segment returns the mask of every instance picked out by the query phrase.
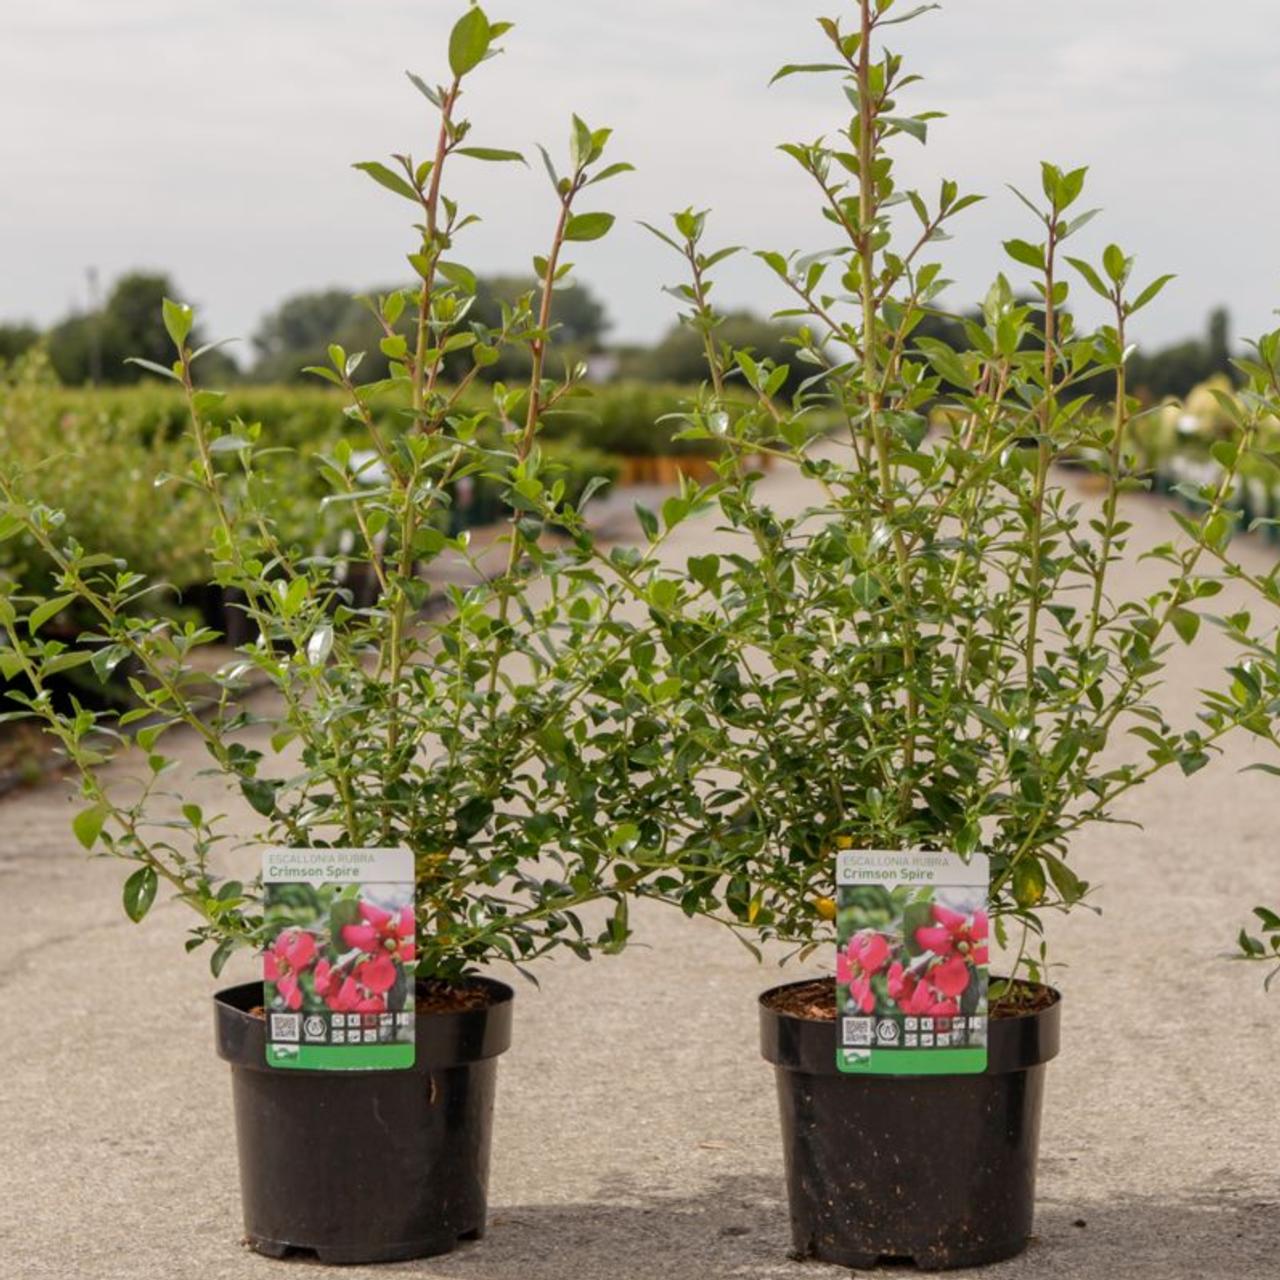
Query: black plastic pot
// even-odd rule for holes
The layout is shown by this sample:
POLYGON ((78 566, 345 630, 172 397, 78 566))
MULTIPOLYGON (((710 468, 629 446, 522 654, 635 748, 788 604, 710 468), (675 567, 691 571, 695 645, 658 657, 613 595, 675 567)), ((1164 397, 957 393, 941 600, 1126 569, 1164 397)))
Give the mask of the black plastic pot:
POLYGON ((299 1256, 333 1264, 395 1261, 450 1252, 462 1241, 481 1238, 485 1227, 490 1143, 498 1056, 509 1047, 513 991, 503 983, 481 978, 494 997, 486 1007, 452 1013, 419 1014, 416 1023, 416 1063, 413 1069, 365 1072, 280 1070, 265 1064, 265 1021, 248 1013, 263 1002, 262 984, 252 983, 225 990, 214 997, 218 1054, 231 1064, 246 1242, 258 1252, 278 1258, 299 1256))
POLYGON ((979 1265, 1011 1257, 1023 1250, 1032 1225, 1044 1067, 1059 1048, 1060 997, 1037 1014, 989 1021, 988 1071, 975 1076, 874 1076, 839 1073, 836 1066, 836 1023, 798 1018, 770 1006, 782 986, 760 996, 762 1053, 776 1068, 793 1239, 798 1255, 857 1269, 910 1261, 925 1271, 979 1265))

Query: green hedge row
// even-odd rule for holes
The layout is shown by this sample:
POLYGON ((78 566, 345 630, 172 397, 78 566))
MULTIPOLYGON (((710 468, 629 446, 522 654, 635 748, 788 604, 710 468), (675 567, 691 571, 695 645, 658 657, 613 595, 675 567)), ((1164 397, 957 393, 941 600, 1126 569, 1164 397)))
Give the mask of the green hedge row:
MULTIPOLYGON (((647 384, 613 384, 594 389, 591 395, 574 399, 549 415, 541 436, 544 440, 624 456, 663 456, 710 452, 708 442, 677 440, 682 425, 669 418, 686 405, 692 393, 690 388, 647 384)), ((91 422, 108 423, 119 437, 155 447, 180 438, 186 427, 186 406, 180 390, 157 382, 129 388, 69 389, 41 379, 39 394, 25 403, 23 411, 38 432, 42 425, 54 439, 69 426, 79 433, 91 422)), ((299 449, 330 443, 338 433, 350 434, 353 428, 343 416, 341 393, 317 383, 315 387, 233 387, 226 395, 221 413, 212 415, 214 421, 235 419, 262 424, 264 438, 280 446, 299 449)), ((393 427, 398 410, 388 403, 374 411, 382 426, 393 427)), ((469 403, 481 408, 488 393, 482 388, 467 398, 469 403)), ((20 369, 10 382, 24 377, 20 369)))
MULTIPOLYGON (((38 353, 0 372, 0 453, 5 465, 34 474, 39 499, 66 515, 65 532, 92 551, 108 550, 138 572, 183 591, 209 583, 208 524, 199 496, 176 480, 192 463, 192 447, 186 435, 186 406, 180 390, 160 385, 74 391, 58 386, 38 353)), ((234 420, 261 425, 261 443, 281 449, 269 465, 266 481, 275 489, 272 500, 285 540, 319 551, 336 549, 352 517, 346 504, 325 505, 329 491, 314 460, 345 437, 358 449, 370 446, 363 428, 344 414, 341 395, 324 388, 245 388, 229 392, 216 416, 222 426, 234 420)), ((679 408, 682 393, 672 390, 660 395, 647 388, 638 396, 612 391, 575 403, 574 413, 557 414, 542 449, 558 469, 571 502, 595 476, 615 480, 621 470, 618 455, 631 449, 660 451, 674 428, 655 425, 656 418, 679 408), (607 429, 599 432, 589 404, 597 405, 607 429)), ((505 511, 495 485, 474 477, 455 490, 450 522, 454 530, 503 518, 505 511)), ((15 536, 0 544, 0 572, 33 589, 48 586, 48 569, 32 545, 15 536)), ((389 431, 397 425, 397 410, 389 405, 378 412, 389 431)))

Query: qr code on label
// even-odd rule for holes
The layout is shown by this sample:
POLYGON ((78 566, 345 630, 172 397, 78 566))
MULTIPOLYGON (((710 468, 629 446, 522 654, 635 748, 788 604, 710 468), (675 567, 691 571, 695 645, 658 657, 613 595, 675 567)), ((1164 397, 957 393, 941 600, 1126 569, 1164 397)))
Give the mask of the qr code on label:
POLYGON ((272 1013, 271 1018, 271 1037, 272 1041, 289 1042, 299 1042, 301 1033, 301 1019, 299 1014, 286 1014, 272 1013))
POLYGON ((871 1046, 874 1041, 874 1018, 843 1018, 843 1042, 845 1046, 856 1047, 862 1047, 871 1046))

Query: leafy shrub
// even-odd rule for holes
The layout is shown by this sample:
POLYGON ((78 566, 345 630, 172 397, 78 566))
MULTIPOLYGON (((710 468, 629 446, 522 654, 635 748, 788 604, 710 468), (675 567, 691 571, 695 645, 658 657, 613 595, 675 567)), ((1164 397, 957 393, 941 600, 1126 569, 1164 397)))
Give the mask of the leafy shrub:
POLYGON ((882 48, 883 33, 935 6, 899 14, 893 0, 858 0, 850 23, 821 18, 828 58, 779 71, 837 77, 839 124, 820 140, 786 144, 840 245, 818 255, 761 251, 801 326, 799 356, 813 373, 796 387, 788 367, 718 342, 724 318, 708 298, 715 265, 731 252, 709 243, 706 215, 687 209, 656 233, 683 262, 684 323, 704 341, 709 378, 683 417, 689 433, 724 443, 716 484, 686 491, 649 524, 656 545, 689 513, 711 507, 729 546, 668 566, 652 548, 634 553, 619 578, 645 607, 652 628, 633 654, 637 683, 652 692, 647 718, 656 765, 634 773, 630 812, 638 845, 666 852, 674 867, 657 888, 686 912, 721 918, 745 938, 781 938, 806 953, 831 941, 835 848, 984 850, 989 856, 992 930, 1033 978, 1042 974, 1045 914, 1087 904, 1090 886, 1071 865, 1072 842, 1084 827, 1112 819, 1117 801, 1164 769, 1197 773, 1234 731, 1270 736, 1276 694, 1259 675, 1268 648, 1247 612, 1209 622, 1224 580, 1239 572, 1228 550, 1242 513, 1231 504, 1242 459, 1257 452, 1280 374, 1280 333, 1261 339, 1240 402, 1223 404, 1231 435, 1213 446, 1220 472, 1194 489, 1194 512, 1171 512, 1168 540, 1149 554, 1164 578, 1157 588, 1130 594, 1114 569, 1130 552, 1122 495, 1145 487, 1126 464, 1127 425, 1140 406, 1127 385, 1127 353, 1136 318, 1170 279, 1138 280, 1133 257, 1111 244, 1096 263, 1071 255, 1071 240, 1092 215, 1081 210, 1086 171, 1043 164, 1027 239, 1009 238, 1004 248, 1023 285, 999 275, 958 349, 925 331, 947 279, 933 248, 976 197, 945 179, 933 196, 898 187, 895 146, 925 139, 935 113, 906 106, 903 58, 882 48), (1195 644, 1205 624, 1222 626, 1245 653, 1189 724, 1170 724, 1157 699, 1172 643, 1195 644), (794 510, 776 510, 747 460, 764 450, 808 492, 794 510), (1080 458, 1106 493, 1097 512, 1085 513, 1055 463, 1080 458), (1070 297, 1081 287, 1102 297, 1109 320, 1092 333, 1076 327, 1070 297), (815 409, 837 416, 843 428, 829 437, 814 433, 815 409), (1110 405, 1084 389, 1103 375, 1111 382, 1110 405), (727 392, 744 383, 754 399, 744 406, 727 392))
POLYGON ((310 457, 328 503, 355 532, 352 544, 314 550, 289 533, 300 456, 281 453, 265 428, 233 418, 223 396, 194 384, 204 352, 192 347, 192 310, 166 299, 162 315, 177 358, 142 366, 179 387, 189 412, 182 488, 194 495, 217 586, 238 593, 256 631, 228 663, 200 664, 217 635, 208 627, 140 617, 134 604, 151 583, 117 557, 112 539, 94 551, 68 536, 65 517, 40 500, 38 475, 7 457, 0 460, 0 538, 28 536, 56 570, 54 594, 34 599, 0 577, 0 676, 18 682, 7 696, 16 716, 43 724, 79 770, 84 804, 73 825, 81 843, 133 864, 123 892, 126 913, 140 920, 164 885, 196 913, 190 947, 212 942, 215 973, 235 948, 265 941, 258 888, 225 877, 218 859, 228 835, 226 817, 185 802, 176 818, 166 799, 167 734, 181 725, 206 749, 212 770, 260 816, 252 837, 259 845, 408 847, 416 854, 417 976, 450 980, 485 962, 523 963, 561 946, 580 956, 619 950, 629 937, 626 893, 638 877, 606 820, 612 779, 596 759, 630 752, 625 715, 611 733, 587 722, 580 695, 632 642, 592 568, 601 556, 582 524, 582 507, 606 477, 593 475, 574 506, 563 474, 539 443, 546 416, 579 388, 581 370, 557 381, 544 367, 566 247, 607 235, 614 217, 587 206, 587 190, 631 167, 601 161, 610 133, 573 118, 566 172, 553 175, 555 230, 536 266, 539 286, 504 311, 497 327, 468 319, 477 276, 452 255, 470 218, 441 185, 463 160, 504 161, 515 153, 472 145, 457 109, 463 81, 485 62, 508 27, 471 6, 453 29, 445 84, 410 78, 440 116, 429 161, 362 162, 371 179, 412 205, 414 285, 377 300, 388 378, 359 382, 360 355, 334 345, 314 374, 337 389, 349 431, 330 433, 310 457), (465 537, 443 529, 462 480, 495 485, 511 515, 500 543, 506 567, 481 571, 465 537), (125 662, 139 707, 125 712, 61 706, 50 696, 50 679, 84 667, 102 678, 125 662), (474 581, 448 590, 450 610, 422 615, 430 587, 421 569, 444 556, 471 562, 474 581), (479 375, 512 346, 530 356, 529 382, 472 400, 479 375), (76 644, 48 632, 50 621, 73 602, 95 616, 95 634, 76 644), (265 681, 277 696, 250 715, 240 702, 249 679, 265 681), (135 746, 142 779, 102 768, 112 753, 135 746), (441 378, 446 356, 465 352, 468 367, 452 386, 441 378), (373 603, 358 601, 347 584, 354 571, 374 580, 373 603), (613 910, 589 929, 578 908, 603 899, 613 910), (573 527, 569 542, 544 536, 555 525, 573 527))

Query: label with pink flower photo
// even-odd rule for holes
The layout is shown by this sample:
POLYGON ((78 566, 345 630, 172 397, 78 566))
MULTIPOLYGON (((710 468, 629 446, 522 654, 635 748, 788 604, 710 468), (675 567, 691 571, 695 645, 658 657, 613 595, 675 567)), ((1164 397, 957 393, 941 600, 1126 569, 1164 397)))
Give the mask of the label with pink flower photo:
POLYGON ((837 1066, 843 1072, 871 1074, 968 1074, 984 1072, 987 1063, 988 967, 988 857, 937 851, 849 851, 837 854, 837 1066))
POLYGON ((272 1067, 318 1070, 382 1070, 412 1067, 415 1059, 414 963, 415 959, 414 858, 408 849, 310 849, 270 848, 263 855, 263 884, 266 943, 264 954, 264 1001, 267 1024, 266 1059, 272 1067))

